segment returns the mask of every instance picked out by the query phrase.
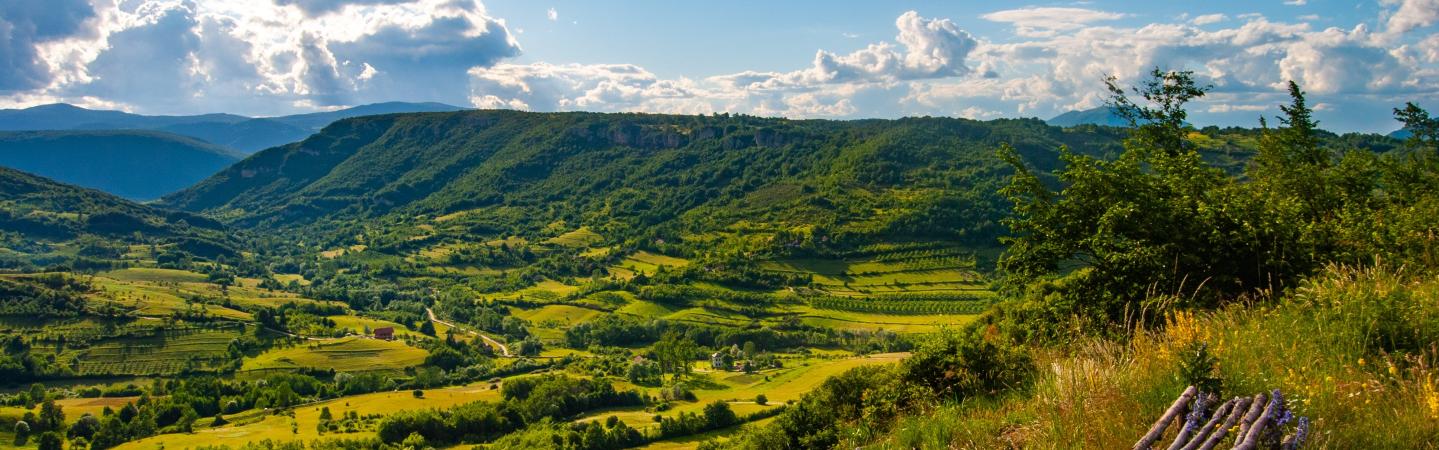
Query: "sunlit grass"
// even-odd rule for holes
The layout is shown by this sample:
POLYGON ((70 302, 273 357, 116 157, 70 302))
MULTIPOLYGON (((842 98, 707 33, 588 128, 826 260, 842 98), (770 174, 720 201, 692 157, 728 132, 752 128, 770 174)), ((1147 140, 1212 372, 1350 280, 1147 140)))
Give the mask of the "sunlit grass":
POLYGON ((1162 330, 1139 332, 1127 343, 1090 339, 1059 350, 1035 351, 1043 370, 1032 390, 1002 398, 948 406, 929 414, 901 420, 882 447, 896 448, 1128 448, 1187 384, 1177 376, 1181 352, 1195 342, 1205 343, 1218 360, 1216 372, 1223 381, 1224 396, 1248 395, 1277 388, 1283 391, 1295 413, 1313 419, 1312 442, 1305 448, 1422 448, 1439 438, 1439 394, 1436 390, 1436 338, 1439 334, 1439 279, 1383 269, 1332 269, 1278 302, 1249 307, 1238 305, 1219 311, 1174 314, 1162 330))

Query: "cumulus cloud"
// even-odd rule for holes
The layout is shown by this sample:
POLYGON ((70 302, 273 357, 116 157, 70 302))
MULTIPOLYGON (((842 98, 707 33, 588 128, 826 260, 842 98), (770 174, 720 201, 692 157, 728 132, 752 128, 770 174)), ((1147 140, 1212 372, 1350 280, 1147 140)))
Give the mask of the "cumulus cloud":
POLYGON ((438 101, 462 104, 468 99, 469 68, 489 66, 519 54, 522 48, 501 20, 488 16, 482 4, 474 0, 139 0, 112 3, 64 0, 21 0, 0 3, 0 31, 0 61, 8 62, 0 72, 0 91, 25 91, 27 98, 79 102, 98 98, 145 113, 192 113, 222 110, 264 114, 390 100, 438 101))
POLYGON ((73 35, 93 32, 94 24, 90 23, 96 14, 92 6, 85 0, 8 0, 0 3, 0 93, 10 93, 47 86, 52 80, 51 69, 38 52, 37 46, 45 42, 65 38, 73 35))
POLYGON ((1223 14, 1208 14, 1194 17, 1190 22, 1191 23, 1199 26, 1212 24, 1221 22, 1227 19, 1227 16, 1223 14))
POLYGON ((804 117, 841 117, 861 112, 859 97, 870 91, 910 81, 965 76, 974 71, 966 63, 966 58, 980 43, 948 19, 929 19, 910 11, 896 18, 896 43, 880 42, 844 55, 820 49, 806 69, 789 72, 744 72, 698 79, 661 79, 643 68, 628 64, 556 65, 547 63, 507 64, 470 69, 472 105, 484 108, 513 108, 537 110, 570 110, 688 112, 741 111, 759 114, 804 117))
POLYGON ((599 64, 595 65, 534 63, 536 64, 500 64, 492 67, 471 69, 471 104, 481 108, 502 108, 547 111, 573 110, 610 111, 705 112, 712 110, 688 101, 701 98, 714 99, 713 95, 703 91, 688 80, 663 80, 641 67, 627 64, 599 64))
POLYGON ((760 72, 750 71, 710 78, 731 88, 750 90, 768 90, 804 88, 818 84, 864 82, 889 82, 958 76, 968 74, 972 69, 966 65, 966 58, 979 42, 948 19, 926 19, 911 11, 900 16, 895 23, 899 33, 896 37, 899 46, 885 42, 871 44, 863 49, 842 55, 823 50, 818 51, 807 69, 791 72, 760 72))
POLYGON ((552 7, 547 10, 546 15, 547 19, 551 21, 557 21, 559 17, 557 10, 552 7))
MULTIPOLYGON (((1417 65, 1439 61, 1439 38, 1430 37, 1407 47, 1388 44, 1384 35, 1364 27, 1313 29, 1309 24, 1272 21, 1261 15, 1243 15, 1235 25, 1214 29, 1199 28, 1234 20, 1223 14, 1201 15, 1179 23, 1151 23, 1132 28, 1099 24, 1125 15, 1079 8, 1027 8, 986 14, 988 20, 1013 24, 1020 39, 1001 42, 978 40, 949 20, 906 13, 894 21, 898 33, 893 41, 877 42, 848 53, 819 50, 804 69, 786 72, 748 71, 695 79, 666 80, 633 65, 504 64, 471 70, 471 100, 476 106, 548 110, 573 110, 687 112, 732 111, 798 117, 836 117, 941 114, 984 119, 1008 115, 1050 116, 1067 110, 1100 107, 1108 94, 1100 81, 1111 74, 1128 84, 1153 68, 1188 69, 1215 90, 1195 108, 1198 113, 1252 121, 1255 114, 1284 101, 1284 83, 1297 80, 1312 94, 1326 96, 1333 111, 1380 111, 1378 100, 1433 94, 1439 71, 1417 65)), ((1381 127, 1387 116, 1373 113, 1363 126, 1381 127)), ((1414 8, 1396 3, 1392 9, 1414 8)))
MULTIPOLYGON (((1284 82, 1296 80, 1326 105, 1324 121, 1378 130, 1392 125, 1385 110, 1403 101, 1433 99, 1439 86, 1439 38, 1430 32, 1439 19, 1439 0, 1384 0, 1380 15, 1347 28, 1319 28, 1304 21, 1271 20, 1259 14, 1181 16, 1170 21, 1133 24, 1134 15, 1077 7, 1036 7, 995 11, 981 17, 1009 30, 988 38, 976 37, 951 20, 907 12, 895 18, 893 39, 877 39, 852 50, 821 49, 786 71, 763 67, 732 73, 661 77, 645 67, 629 64, 569 64, 513 61, 523 51, 512 30, 475 0, 133 0, 92 3, 74 0, 15 0, 0 3, 0 90, 0 105, 59 101, 169 113, 227 111, 279 113, 387 100, 430 100, 489 108, 696 113, 728 111, 797 117, 886 117, 935 114, 979 118, 1020 115, 1042 117, 1101 105, 1107 94, 1099 80, 1110 74, 1132 83, 1152 68, 1188 69, 1216 89, 1193 110, 1209 117, 1237 117, 1248 123, 1268 105, 1284 102, 1284 82)), ((545 19, 560 19, 549 7, 545 19)))
POLYGON ((1093 23, 1122 19, 1124 14, 1072 7, 1031 7, 1025 8, 997 11, 980 16, 986 20, 1014 25, 1017 34, 1030 37, 1049 37, 1059 33, 1083 28, 1093 23))
POLYGON ((314 16, 341 11, 344 7, 352 5, 375 5, 398 4, 406 3, 412 0, 275 0, 275 4, 283 6, 290 5, 294 5, 306 14, 310 16, 314 16))
POLYGON ((1382 0, 1383 5, 1398 6, 1388 13, 1387 24, 1387 31, 1392 34, 1406 33, 1415 29, 1430 26, 1439 21, 1439 0, 1382 0))

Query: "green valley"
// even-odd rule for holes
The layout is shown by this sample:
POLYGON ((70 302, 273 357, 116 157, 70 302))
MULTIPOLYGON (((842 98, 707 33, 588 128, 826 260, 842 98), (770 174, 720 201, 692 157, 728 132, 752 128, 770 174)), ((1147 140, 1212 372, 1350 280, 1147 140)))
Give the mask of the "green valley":
POLYGON ((1228 396, 1283 389, 1292 422, 1272 422, 1275 439, 1306 433, 1320 448, 1399 447, 1435 436, 1433 232, 1436 121, 1415 105, 1401 114, 1420 134, 1409 140, 1317 130, 1297 84, 1278 127, 1196 129, 1185 120, 1183 103, 1206 93, 1184 72, 1154 72, 1157 83, 1115 92, 1115 106, 1139 118, 1129 127, 1053 127, 1033 119, 796 120, 733 114, 538 113, 498 110, 389 114, 342 119, 301 141, 262 150, 187 188, 146 204, 4 168, 0 175, 0 447, 82 449, 704 448, 1113 448, 1131 444, 1186 386, 1228 396), (1405 429, 1363 432, 1391 420, 1405 429))

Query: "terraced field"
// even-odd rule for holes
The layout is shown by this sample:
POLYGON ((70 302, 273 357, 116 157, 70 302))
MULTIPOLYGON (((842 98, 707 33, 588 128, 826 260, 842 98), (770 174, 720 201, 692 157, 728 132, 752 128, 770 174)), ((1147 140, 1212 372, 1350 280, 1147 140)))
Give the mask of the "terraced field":
POLYGON ((569 248, 580 248, 589 247, 598 243, 604 240, 602 236, 585 226, 544 241, 544 243, 569 248))
POLYGON ((201 284, 195 283, 129 281, 97 276, 91 281, 96 291, 89 296, 92 301, 114 305, 139 315, 157 317, 170 316, 176 313, 200 313, 219 318, 235 320, 251 320, 250 314, 215 304, 201 303, 192 300, 209 296, 205 292, 184 288, 185 285, 201 284))
MULTIPOLYGON (((130 336, 100 339, 92 343, 74 348, 73 343, 65 346, 36 346, 34 351, 40 354, 51 355, 81 376, 138 375, 172 375, 188 370, 210 370, 227 363, 229 344, 246 330, 242 324, 219 323, 203 327, 182 325, 168 325, 151 336, 130 336)), ((129 332, 141 333, 139 324, 129 332)))
POLYGON ((686 265, 690 262, 685 259, 658 254, 645 251, 639 251, 627 256, 616 266, 621 269, 620 274, 628 273, 631 278, 635 273, 654 274, 660 266, 677 267, 686 265))
POLYGON ((155 268, 127 268, 119 270, 101 273, 101 276, 123 281, 164 282, 176 283, 185 282, 205 282, 208 276, 199 273, 182 270, 155 268))
POLYGON ((330 369, 348 372, 382 370, 397 370, 421 364, 427 354, 424 350, 396 341, 386 341, 357 337, 349 337, 340 339, 308 342, 298 346, 268 351, 245 361, 240 371, 310 368, 315 369, 330 369))

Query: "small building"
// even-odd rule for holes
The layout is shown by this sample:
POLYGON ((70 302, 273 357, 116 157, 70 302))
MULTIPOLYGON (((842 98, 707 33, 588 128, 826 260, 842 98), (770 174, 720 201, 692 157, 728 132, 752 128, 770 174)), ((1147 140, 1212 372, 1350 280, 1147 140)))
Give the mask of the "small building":
POLYGON ((387 340, 394 340, 394 327, 382 327, 373 329, 373 334, 374 338, 378 339, 387 340))
POLYGON ((727 364, 724 357, 726 356, 725 352, 721 351, 722 352, 716 352, 711 355, 711 365, 713 369, 718 370, 729 370, 729 364, 727 364))

